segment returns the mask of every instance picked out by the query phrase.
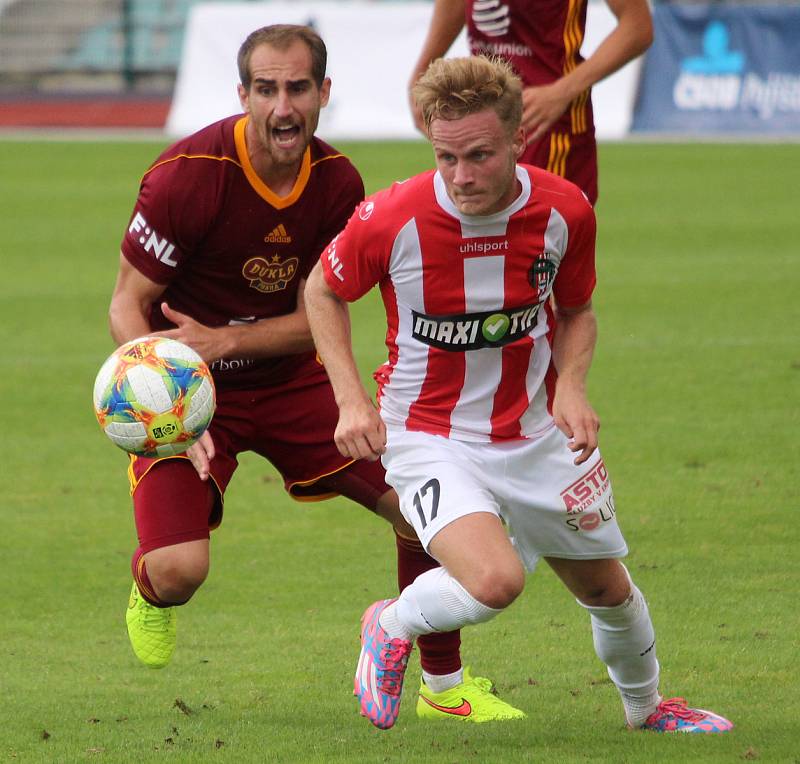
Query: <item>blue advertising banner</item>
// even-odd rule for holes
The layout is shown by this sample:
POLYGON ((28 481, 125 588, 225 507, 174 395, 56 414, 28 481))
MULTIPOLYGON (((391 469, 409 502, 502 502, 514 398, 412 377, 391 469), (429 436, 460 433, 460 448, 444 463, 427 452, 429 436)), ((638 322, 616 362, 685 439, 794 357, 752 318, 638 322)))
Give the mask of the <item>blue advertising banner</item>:
POLYGON ((655 40, 646 57, 631 130, 679 133, 747 133, 800 134, 800 6, 749 6, 716 4, 712 5, 656 5, 654 12, 655 40))

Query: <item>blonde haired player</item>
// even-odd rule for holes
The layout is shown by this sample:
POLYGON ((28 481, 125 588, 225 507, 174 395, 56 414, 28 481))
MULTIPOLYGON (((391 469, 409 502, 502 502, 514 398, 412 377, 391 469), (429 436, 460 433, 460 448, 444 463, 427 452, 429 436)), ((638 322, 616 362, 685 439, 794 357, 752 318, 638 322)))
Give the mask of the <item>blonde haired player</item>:
MULTIPOLYGON (((654 630, 645 600, 620 560, 628 551, 618 525, 609 477, 597 446, 598 418, 587 399, 585 385, 597 334, 591 299, 594 286, 595 217, 592 207, 577 186, 543 170, 516 163, 523 148, 521 84, 506 62, 472 57, 435 61, 414 88, 436 159, 436 168, 376 194, 361 205, 312 271, 306 290, 306 305, 314 338, 333 385, 340 415, 334 438, 343 456, 384 460, 388 481, 399 493, 402 512, 440 566, 421 575, 396 598, 372 603, 362 618, 362 647, 354 681, 362 712, 379 728, 392 727, 399 711, 403 678, 412 644, 418 636, 485 622, 499 615, 522 591, 526 575, 543 557, 590 615, 596 650, 620 694, 629 727, 719 733, 733 726, 721 716, 660 696, 654 630), (347 304, 379 284, 387 314, 388 362, 377 371, 380 411, 375 408, 360 381, 351 347, 347 304)), ((423 686, 421 702, 432 699, 423 686)))

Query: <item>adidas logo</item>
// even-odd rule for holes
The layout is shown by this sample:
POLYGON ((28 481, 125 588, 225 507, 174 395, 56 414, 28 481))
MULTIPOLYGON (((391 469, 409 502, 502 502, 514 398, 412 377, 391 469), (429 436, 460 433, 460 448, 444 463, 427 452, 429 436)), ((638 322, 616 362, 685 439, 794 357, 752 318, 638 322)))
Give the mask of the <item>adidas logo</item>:
POLYGON ((263 240, 267 243, 275 243, 286 244, 291 243, 292 239, 290 235, 287 232, 283 224, 280 224, 274 228, 263 240))

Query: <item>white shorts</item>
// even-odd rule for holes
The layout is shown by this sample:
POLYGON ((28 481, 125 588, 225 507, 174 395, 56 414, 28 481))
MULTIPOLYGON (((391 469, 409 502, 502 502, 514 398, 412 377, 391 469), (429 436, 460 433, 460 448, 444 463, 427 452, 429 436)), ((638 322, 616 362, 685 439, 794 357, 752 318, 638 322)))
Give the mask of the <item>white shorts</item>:
POLYGON ((415 529, 426 550, 438 531, 460 517, 477 512, 488 512, 500 517, 509 529, 512 540, 525 567, 532 572, 541 556, 574 559, 618 558, 627 555, 627 546, 617 523, 613 496, 608 475, 599 451, 595 452, 587 463, 576 466, 565 436, 555 427, 540 439, 497 443, 477 443, 453 440, 425 433, 390 430, 383 462, 387 472, 386 481, 398 492, 402 514, 415 529))

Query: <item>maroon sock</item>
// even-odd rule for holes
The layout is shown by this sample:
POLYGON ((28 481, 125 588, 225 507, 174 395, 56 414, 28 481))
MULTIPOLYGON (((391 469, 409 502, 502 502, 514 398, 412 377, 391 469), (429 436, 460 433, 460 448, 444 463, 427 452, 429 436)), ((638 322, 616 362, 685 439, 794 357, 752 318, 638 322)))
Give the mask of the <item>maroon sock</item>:
POLYGON ((131 563, 132 574, 141 595, 145 600, 156 607, 164 608, 171 606, 161 601, 156 595, 147 573, 146 564, 141 547, 134 552, 131 563))
MULTIPOLYGON (((417 642, 420 652, 420 662, 423 670, 430 674, 441 675, 454 673, 461 668, 460 645, 460 631, 434 633, 418 637, 417 642)), ((396 534, 398 581, 400 592, 421 574, 441 565, 427 554, 418 540, 396 534)))

